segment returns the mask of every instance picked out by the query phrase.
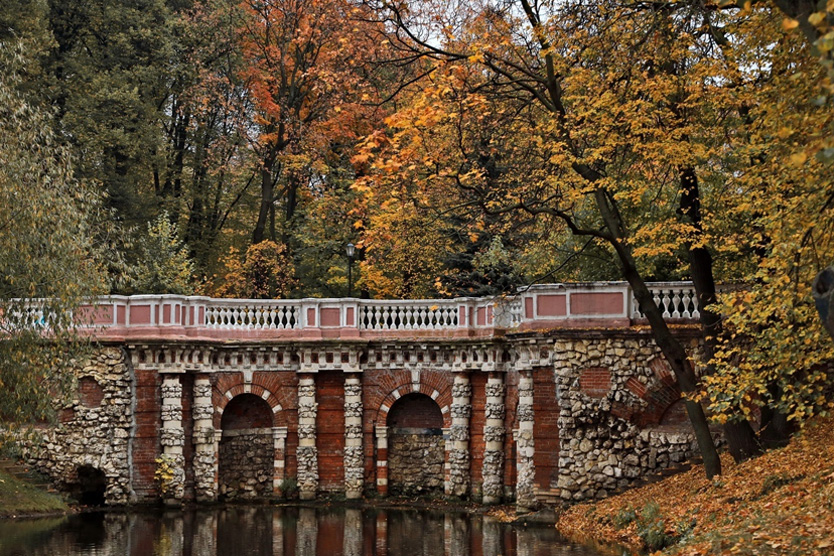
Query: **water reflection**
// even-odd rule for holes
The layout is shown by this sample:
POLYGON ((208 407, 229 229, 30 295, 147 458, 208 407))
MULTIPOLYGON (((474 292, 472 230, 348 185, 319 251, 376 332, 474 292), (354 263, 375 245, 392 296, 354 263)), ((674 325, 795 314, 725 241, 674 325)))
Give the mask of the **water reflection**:
POLYGON ((590 548, 566 543, 552 527, 514 527, 480 515, 400 509, 241 506, 220 509, 157 513, 95 513, 52 519, 0 522, 0 556, 34 555, 141 556, 212 556, 229 555, 310 556, 322 555, 449 556, 538 556, 551 555, 596 556, 597 552, 590 548))

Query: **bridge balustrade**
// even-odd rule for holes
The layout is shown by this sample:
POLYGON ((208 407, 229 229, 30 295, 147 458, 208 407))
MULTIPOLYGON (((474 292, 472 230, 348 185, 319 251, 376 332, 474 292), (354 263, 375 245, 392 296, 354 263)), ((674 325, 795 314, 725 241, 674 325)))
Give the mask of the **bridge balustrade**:
MULTIPOLYGON (((369 300, 349 298, 282 300, 218 299, 200 296, 156 295, 110 296, 95 299, 78 311, 80 325, 99 338, 153 337, 180 336, 234 339, 239 338, 314 338, 453 337, 490 336, 508 330, 529 330, 564 327, 627 327, 645 318, 626 282, 588 282, 584 283, 535 285, 521 290, 515 296, 437 300, 369 300)), ((649 285, 655 300, 667 319, 693 323, 699 317, 698 300, 691 282, 662 282, 649 285)))

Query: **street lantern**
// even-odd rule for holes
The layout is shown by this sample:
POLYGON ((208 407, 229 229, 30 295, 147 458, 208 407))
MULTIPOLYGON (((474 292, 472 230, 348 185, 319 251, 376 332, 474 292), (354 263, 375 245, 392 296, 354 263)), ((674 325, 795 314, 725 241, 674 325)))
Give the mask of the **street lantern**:
POLYGON ((348 243, 346 247, 346 252, 348 259, 348 297, 352 297, 352 262, 355 252, 355 247, 353 243, 348 243))

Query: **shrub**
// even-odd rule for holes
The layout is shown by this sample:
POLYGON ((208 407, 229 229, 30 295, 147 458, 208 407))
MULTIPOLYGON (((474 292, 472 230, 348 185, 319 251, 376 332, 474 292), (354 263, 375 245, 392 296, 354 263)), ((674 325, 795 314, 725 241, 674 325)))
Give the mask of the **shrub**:
POLYGON ((290 499, 295 498, 299 490, 296 476, 287 476, 281 481, 280 486, 280 491, 285 499, 290 499))
POLYGON ((622 529, 637 519, 637 514, 635 509, 630 506, 621 509, 613 519, 614 526, 618 529, 622 529))
POLYGON ((679 541, 680 537, 676 534, 667 531, 664 519, 660 512, 659 504, 651 500, 641 511, 637 523, 637 533, 647 549, 654 551, 662 549, 675 544, 679 541))

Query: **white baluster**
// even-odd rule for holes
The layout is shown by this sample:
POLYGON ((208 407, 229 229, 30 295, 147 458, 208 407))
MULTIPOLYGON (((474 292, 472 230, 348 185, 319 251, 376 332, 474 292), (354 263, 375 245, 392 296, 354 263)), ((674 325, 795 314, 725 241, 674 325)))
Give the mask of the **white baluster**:
POLYGON ((654 293, 653 298, 654 301, 663 314, 665 316, 666 316, 665 309, 665 304, 661 302, 662 291, 657 289, 654 293))
POLYGON ((681 318, 681 314, 678 308, 681 301, 678 291, 674 290, 671 290, 672 297, 671 298, 671 310, 672 308, 671 317, 674 318, 681 318))
POLYGON ((682 303, 682 316, 685 318, 691 318, 691 311, 692 297, 689 291, 683 291, 681 295, 682 303))

